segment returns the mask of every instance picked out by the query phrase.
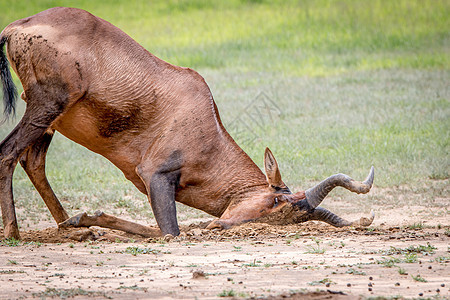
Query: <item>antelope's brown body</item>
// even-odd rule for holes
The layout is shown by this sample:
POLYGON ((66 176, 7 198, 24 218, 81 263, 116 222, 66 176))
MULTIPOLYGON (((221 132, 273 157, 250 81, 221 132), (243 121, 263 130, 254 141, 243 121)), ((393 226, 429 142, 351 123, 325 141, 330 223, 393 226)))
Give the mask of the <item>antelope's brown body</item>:
MULTIPOLYGON (((108 22, 80 9, 68 8, 53 8, 33 16, 13 22, 1 32, 1 47, 6 44, 7 57, 25 89, 21 97, 28 104, 24 116, 12 133, 0 144, 0 200, 6 237, 19 237, 12 193, 12 173, 19 160, 58 223, 87 226, 86 216, 69 219, 45 177, 45 156, 55 129, 71 140, 105 157, 121 170, 124 174, 142 193, 147 194, 162 234, 178 234, 175 201, 200 209, 219 218, 209 228, 224 228, 281 211, 282 206, 300 207, 313 217, 315 207, 308 207, 303 192, 292 194, 282 181, 275 159, 268 149, 265 157, 266 177, 262 172, 234 141, 223 127, 210 90, 202 77, 193 70, 172 65, 154 56, 118 28, 108 22)), ((14 93, 4 56, 1 64, 6 114, 14 109, 14 93)), ((114 227, 115 219, 103 220, 104 214, 99 214, 89 221, 89 225, 114 227)), ((129 231, 133 225, 122 224, 120 229, 129 231)))

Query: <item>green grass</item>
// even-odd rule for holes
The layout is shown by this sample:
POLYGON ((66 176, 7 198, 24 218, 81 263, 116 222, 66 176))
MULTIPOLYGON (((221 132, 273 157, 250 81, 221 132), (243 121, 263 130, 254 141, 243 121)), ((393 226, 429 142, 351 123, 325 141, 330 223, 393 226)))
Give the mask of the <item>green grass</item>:
POLYGON ((390 257, 391 258, 382 257, 382 260, 376 260, 377 265, 378 264, 382 264, 385 267, 389 268, 394 267, 396 263, 402 263, 402 260, 400 258, 396 258, 390 257))
POLYGON ((436 247, 432 245, 428 242, 426 246, 424 245, 420 245, 416 246, 412 245, 406 248, 399 248, 391 246, 389 250, 385 251, 380 249, 380 253, 387 255, 401 254, 405 255, 410 254, 415 254, 430 255, 435 253, 436 247))
POLYGON ((0 246, 15 247, 19 246, 21 245, 21 241, 14 238, 8 238, 0 241, 0 246))
POLYGON ((238 294, 232 289, 228 290, 224 289, 223 291, 216 295, 219 297, 234 297, 238 294))
MULTIPOLYGON (((395 189, 396 193, 406 193, 421 205, 433 204, 436 199, 448 198, 450 122, 450 74, 449 63, 450 1, 374 0, 352 1, 157 1, 107 1, 0 1, 0 27, 53 6, 71 6, 83 8, 115 24, 157 56, 174 64, 193 68, 203 75, 210 86, 225 125, 245 151, 261 166, 264 147, 269 146, 278 160, 284 180, 294 190, 308 188, 312 184, 334 173, 343 172, 357 179, 364 178, 371 165, 375 165, 376 175, 375 184, 379 187, 395 189), (262 91, 271 100, 278 114, 272 119, 266 117, 260 126, 250 121, 244 111, 262 91), (236 121, 240 115, 251 129, 236 121)), ((47 173, 50 183, 70 214, 86 209, 92 211, 99 209, 115 214, 123 212, 149 220, 152 216, 148 201, 124 177, 121 172, 103 158, 60 136, 56 135, 48 153, 47 173)), ((20 219, 36 216, 36 221, 51 218, 39 196, 19 166, 14 177, 15 197, 20 219)), ((371 194, 354 203, 369 211, 372 204, 385 204, 384 195, 371 194)), ((19 111, 16 120, 0 127, 0 140, 6 137, 20 117, 24 104, 20 100, 19 111)), ((335 191, 343 200, 356 199, 350 192, 335 191)), ((187 214, 186 219, 200 216, 191 210, 178 208, 187 214)))
POLYGON ((428 281, 419 274, 417 276, 411 275, 411 276, 414 281, 422 282, 426 282, 428 281))
POLYGON ((43 298, 44 299, 47 297, 58 297, 62 299, 71 298, 78 296, 93 297, 100 297, 108 299, 112 299, 111 297, 102 292, 93 291, 89 291, 79 288, 64 289, 62 288, 51 288, 47 287, 44 291, 36 293, 32 293, 33 297, 43 298))
POLYGON ((242 264, 241 266, 244 267, 259 267, 262 265, 260 264, 261 262, 256 260, 255 258, 254 261, 249 263, 242 264))
POLYGON ((320 246, 321 240, 317 239, 313 237, 312 239, 315 243, 315 245, 308 245, 306 246, 308 250, 304 253, 311 254, 324 254, 326 250, 320 246))
POLYGON ((450 9, 448 1, 391 1, 387 0, 343 1, 252 1, 154 1, 150 3, 142 0, 129 3, 118 1, 109 1, 107 5, 86 0, 82 1, 41 1, 31 4, 26 1, 2 1, 1 9, 3 13, 0 22, 5 25, 11 21, 31 15, 52 6, 70 6, 83 8, 114 23, 160 57, 176 64, 200 68, 226 69, 245 71, 273 71, 288 75, 321 75, 338 74, 347 70, 362 70, 397 67, 444 67, 448 62, 447 50, 449 21, 447 17, 450 9))
POLYGON ((398 273, 401 275, 408 275, 407 271, 405 269, 400 267, 398 270, 398 273))
POLYGON ((415 223, 411 225, 408 226, 409 229, 423 229, 423 227, 424 227, 422 222, 418 222, 420 223, 415 223))
POLYGON ((324 278, 324 279, 317 281, 313 281, 308 283, 308 285, 314 286, 319 285, 332 284, 336 284, 336 283, 332 281, 332 280, 328 278, 324 278))
POLYGON ((366 273, 362 271, 356 270, 353 268, 349 268, 346 272, 346 274, 359 275, 366 275, 366 273))
POLYGON ((0 270, 0 274, 11 274, 22 273, 26 273, 25 271, 19 270, 0 270))
POLYGON ((137 246, 129 246, 131 247, 127 247, 125 251, 120 252, 123 253, 128 253, 134 255, 132 256, 136 256, 139 254, 157 254, 161 252, 162 251, 154 249, 148 248, 141 248, 137 246))

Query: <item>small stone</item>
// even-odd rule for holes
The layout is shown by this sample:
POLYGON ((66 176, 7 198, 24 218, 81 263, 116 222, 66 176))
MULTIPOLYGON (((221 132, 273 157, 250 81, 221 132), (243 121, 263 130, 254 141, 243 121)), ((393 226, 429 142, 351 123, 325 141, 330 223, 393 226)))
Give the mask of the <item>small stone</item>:
POLYGON ((432 268, 431 264, 429 267, 428 265, 428 269, 432 269, 432 268))
POLYGON ((401 283, 397 282, 396 281, 395 286, 400 286, 400 284, 401 283))
POLYGON ((423 293, 419 293, 418 295, 422 297, 423 295, 423 293))
POLYGON ((197 270, 193 272, 193 276, 192 277, 193 279, 197 279, 206 278, 206 276, 204 272, 205 271, 199 270, 197 270))
POLYGON ((372 283, 368 283, 368 286, 371 287, 373 286, 372 283))
POLYGON ((369 286, 368 291, 372 291, 372 288, 370 287, 369 286))
POLYGON ((351 287, 351 283, 347 283, 347 287, 351 287))
POLYGON ((201 236, 202 234, 202 230, 200 228, 196 228, 192 230, 193 235, 197 236, 201 236))
POLYGON ((439 288, 435 290, 437 291, 435 292, 440 293, 440 289, 439 288))
POLYGON ((373 278, 372 275, 371 277, 370 275, 369 280, 371 280, 372 282, 373 278))
POLYGON ((443 283, 442 282, 441 287, 445 287, 445 284, 443 283))
POLYGON ((328 282, 324 285, 326 285, 326 287, 330 287, 331 284, 328 282))

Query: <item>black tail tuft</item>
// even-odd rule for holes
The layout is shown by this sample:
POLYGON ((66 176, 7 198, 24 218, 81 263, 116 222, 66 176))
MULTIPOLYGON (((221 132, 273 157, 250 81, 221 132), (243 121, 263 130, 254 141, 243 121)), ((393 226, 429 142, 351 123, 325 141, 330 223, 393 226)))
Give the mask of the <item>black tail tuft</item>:
POLYGON ((4 113, 5 119, 8 119, 11 114, 14 115, 15 113, 15 105, 17 97, 17 90, 12 79, 11 74, 9 68, 9 63, 4 52, 4 46, 7 40, 7 36, 2 36, 0 40, 0 74, 1 82, 3 87, 3 91, 4 113))

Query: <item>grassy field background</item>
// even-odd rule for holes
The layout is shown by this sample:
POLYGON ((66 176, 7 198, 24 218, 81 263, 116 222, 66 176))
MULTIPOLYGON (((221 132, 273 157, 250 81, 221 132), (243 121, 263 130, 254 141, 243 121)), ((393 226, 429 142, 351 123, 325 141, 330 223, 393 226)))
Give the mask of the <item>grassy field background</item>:
MULTIPOLYGON (((370 206, 394 201, 399 205, 410 205, 398 200, 405 194, 417 204, 425 206, 436 204, 436 199, 444 199, 441 213, 448 213, 449 185, 450 82, 449 1, 376 0, 350 1, 44 1, 0 1, 0 27, 5 27, 8 23, 54 6, 69 6, 83 8, 121 28, 155 55, 174 64, 193 68, 203 75, 210 86, 225 125, 245 151, 261 166, 264 149, 268 145, 277 157, 285 181, 293 190, 306 189, 313 183, 335 173, 344 172, 358 179, 364 178, 371 165, 376 168, 376 186, 391 194, 387 199, 386 192, 366 196, 364 205, 352 194, 342 191, 333 192, 342 201, 357 201, 353 209, 369 210, 370 206), (269 103, 271 114, 266 111, 258 119, 253 118, 262 103, 269 103)), ((51 145, 47 159, 47 172, 50 183, 71 215, 81 209, 126 212, 137 217, 147 218, 152 214, 145 197, 126 181, 120 171, 103 158, 57 135, 51 145)), ((14 190, 20 218, 51 219, 44 204, 19 166, 15 173, 14 190)), ((19 119, 25 105, 20 101, 19 112, 15 120, 0 127, 0 139, 4 138, 19 119)))

